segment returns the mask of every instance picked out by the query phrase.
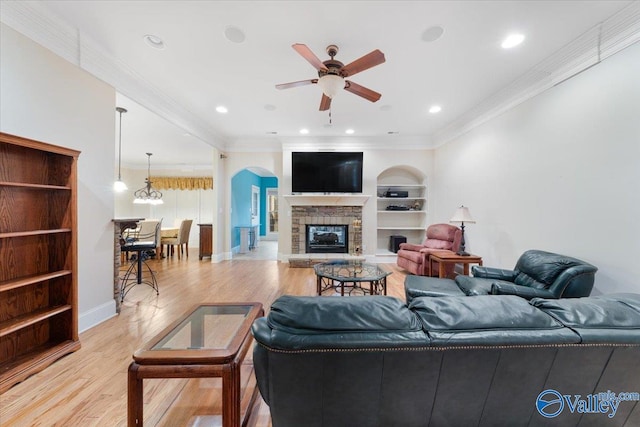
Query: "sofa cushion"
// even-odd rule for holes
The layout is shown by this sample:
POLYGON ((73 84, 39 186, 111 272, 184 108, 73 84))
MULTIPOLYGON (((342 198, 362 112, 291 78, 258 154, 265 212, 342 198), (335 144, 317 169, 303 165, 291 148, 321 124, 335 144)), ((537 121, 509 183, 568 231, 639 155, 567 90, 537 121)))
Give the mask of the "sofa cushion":
POLYGON ((366 296, 340 298, 336 297, 304 297, 285 295, 274 301, 266 322, 272 330, 269 345, 277 348, 290 349, 335 348, 390 347, 402 345, 407 346, 421 346, 428 345, 428 338, 422 330, 420 322, 401 300, 393 297, 381 296, 366 296))
POLYGON ((408 308, 416 313, 429 336, 433 345, 493 345, 555 343, 578 343, 579 336, 549 315, 533 307, 520 297, 508 295, 486 295, 470 298, 464 296, 435 298, 423 297, 415 298, 408 308))
POLYGON ((426 239, 423 245, 427 248, 434 249, 448 250, 451 250, 453 243, 454 242, 432 239, 426 239))
POLYGON ((530 304, 551 315, 562 324, 575 330, 581 337, 583 343, 600 343, 604 342, 611 343, 622 342, 626 343, 635 342, 640 344, 640 294, 611 294, 598 296, 566 299, 549 299, 535 298, 531 300, 530 304))
POLYGON ((491 287, 492 283, 497 282, 501 282, 493 279, 477 278, 464 275, 458 275, 455 279, 456 283, 463 293, 469 296, 486 295, 491 294, 491 287))
POLYGON ((414 298, 426 296, 434 297, 451 296, 463 296, 465 295, 456 284, 454 280, 443 278, 428 277, 412 275, 406 275, 404 283, 406 302, 410 303, 414 298))

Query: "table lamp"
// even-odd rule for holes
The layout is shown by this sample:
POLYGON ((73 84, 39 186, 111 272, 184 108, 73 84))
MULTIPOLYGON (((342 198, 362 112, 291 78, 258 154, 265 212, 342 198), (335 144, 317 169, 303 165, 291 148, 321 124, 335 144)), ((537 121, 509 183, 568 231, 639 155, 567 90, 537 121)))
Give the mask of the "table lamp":
POLYGON ((453 216, 450 220, 450 223, 461 223, 460 227, 462 231, 461 241, 459 249, 456 255, 465 256, 471 255, 465 251, 465 238, 464 233, 465 227, 465 223, 475 223, 475 221, 470 214, 468 208, 464 206, 460 206, 456 211, 453 216))

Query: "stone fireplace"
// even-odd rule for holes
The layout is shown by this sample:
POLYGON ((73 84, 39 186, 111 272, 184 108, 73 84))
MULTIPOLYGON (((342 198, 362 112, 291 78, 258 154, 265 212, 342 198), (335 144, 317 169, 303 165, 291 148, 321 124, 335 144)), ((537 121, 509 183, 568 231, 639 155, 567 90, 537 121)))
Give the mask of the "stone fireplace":
MULTIPOLYGON (((292 228, 291 254, 303 254, 307 253, 307 245, 308 239, 306 235, 308 224, 316 227, 329 226, 341 226, 346 225, 346 233, 344 237, 346 249, 341 253, 354 254, 357 248, 362 249, 362 238, 361 227, 353 227, 354 223, 361 224, 362 218, 362 206, 339 206, 303 205, 299 206, 292 206, 291 220, 292 228)), ((324 252, 316 251, 311 253, 336 253, 335 251, 329 252, 326 247, 324 252)))

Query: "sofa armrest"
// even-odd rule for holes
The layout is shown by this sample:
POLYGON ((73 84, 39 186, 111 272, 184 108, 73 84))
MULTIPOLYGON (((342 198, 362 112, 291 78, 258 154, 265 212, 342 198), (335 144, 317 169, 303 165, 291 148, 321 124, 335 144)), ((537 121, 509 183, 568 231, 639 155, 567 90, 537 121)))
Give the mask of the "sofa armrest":
POLYGON ((559 298, 549 291, 545 289, 530 288, 530 287, 513 284, 501 283, 493 283, 491 286, 491 295, 515 295, 527 299, 531 299, 535 297, 556 299, 559 298))
POLYGON ((502 280, 512 282, 514 281, 517 274, 515 271, 511 270, 501 269, 489 267, 473 266, 472 269, 472 273, 474 277, 492 279, 502 280))
POLYGON ((424 246, 410 243, 401 243, 399 247, 400 250, 406 250, 418 252, 422 249, 424 248, 424 246))

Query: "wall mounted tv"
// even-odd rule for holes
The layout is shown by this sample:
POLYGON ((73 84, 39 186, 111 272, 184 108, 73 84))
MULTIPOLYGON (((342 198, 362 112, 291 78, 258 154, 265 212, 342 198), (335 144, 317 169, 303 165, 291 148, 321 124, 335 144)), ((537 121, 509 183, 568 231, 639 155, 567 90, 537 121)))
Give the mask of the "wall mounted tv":
POLYGON ((362 193, 363 169, 363 152, 292 152, 292 193, 362 193))

